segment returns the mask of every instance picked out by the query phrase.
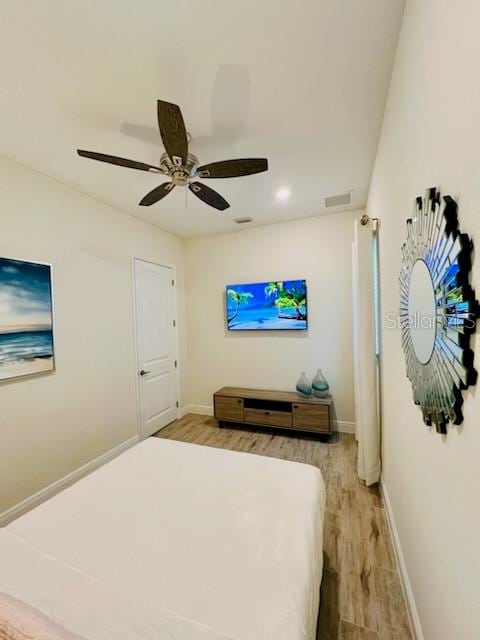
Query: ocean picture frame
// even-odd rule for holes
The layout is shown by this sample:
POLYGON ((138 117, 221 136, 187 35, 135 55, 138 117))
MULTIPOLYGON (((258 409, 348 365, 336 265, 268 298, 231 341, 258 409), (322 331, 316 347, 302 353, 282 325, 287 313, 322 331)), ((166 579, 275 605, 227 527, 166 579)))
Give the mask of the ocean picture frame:
POLYGON ((52 267, 48 264, 0 257, 0 382, 54 371, 55 365, 52 278, 52 267))

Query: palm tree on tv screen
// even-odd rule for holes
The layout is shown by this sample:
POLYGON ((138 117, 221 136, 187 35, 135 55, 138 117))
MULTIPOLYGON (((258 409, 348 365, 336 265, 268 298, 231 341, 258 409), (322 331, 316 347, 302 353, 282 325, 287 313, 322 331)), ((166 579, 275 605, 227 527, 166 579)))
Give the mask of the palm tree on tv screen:
POLYGON ((227 316, 227 324, 230 325, 233 320, 237 317, 241 305, 247 305, 249 298, 253 297, 252 293, 246 292, 238 292, 233 289, 228 289, 227 292, 228 299, 237 304, 236 305, 234 312, 232 316, 227 316))
POLYGON ((277 308, 279 317, 288 317, 286 316, 282 316, 282 310, 290 309, 294 311, 298 320, 306 320, 306 293, 304 285, 298 289, 294 286, 287 288, 285 287, 283 282, 270 282, 265 288, 265 293, 267 297, 275 297, 274 303, 277 308))

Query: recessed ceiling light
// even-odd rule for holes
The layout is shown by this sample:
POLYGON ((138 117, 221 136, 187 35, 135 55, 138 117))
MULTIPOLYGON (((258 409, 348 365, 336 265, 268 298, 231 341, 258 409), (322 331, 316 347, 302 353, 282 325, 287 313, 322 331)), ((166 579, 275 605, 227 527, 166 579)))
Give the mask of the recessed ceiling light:
POLYGON ((291 194, 291 192, 289 188, 285 187, 282 187, 277 190, 276 195, 276 199, 280 201, 284 201, 288 200, 291 194))

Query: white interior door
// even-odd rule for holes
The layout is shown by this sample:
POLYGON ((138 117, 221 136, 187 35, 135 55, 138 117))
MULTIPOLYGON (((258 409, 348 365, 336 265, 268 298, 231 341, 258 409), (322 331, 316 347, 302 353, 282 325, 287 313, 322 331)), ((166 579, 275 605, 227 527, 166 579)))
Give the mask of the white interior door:
POLYGON ((136 320, 137 363, 140 416, 142 437, 146 438, 176 419, 177 415, 177 395, 175 317, 174 278, 173 269, 141 260, 135 258, 134 267, 136 320))

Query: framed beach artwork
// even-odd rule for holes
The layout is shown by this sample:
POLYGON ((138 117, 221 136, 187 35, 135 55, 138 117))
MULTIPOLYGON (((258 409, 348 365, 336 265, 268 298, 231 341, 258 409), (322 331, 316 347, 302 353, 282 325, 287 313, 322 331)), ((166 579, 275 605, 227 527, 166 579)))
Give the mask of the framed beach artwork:
POLYGON ((51 267, 45 264, 0 258, 0 381, 47 372, 54 371, 54 347, 51 267))

